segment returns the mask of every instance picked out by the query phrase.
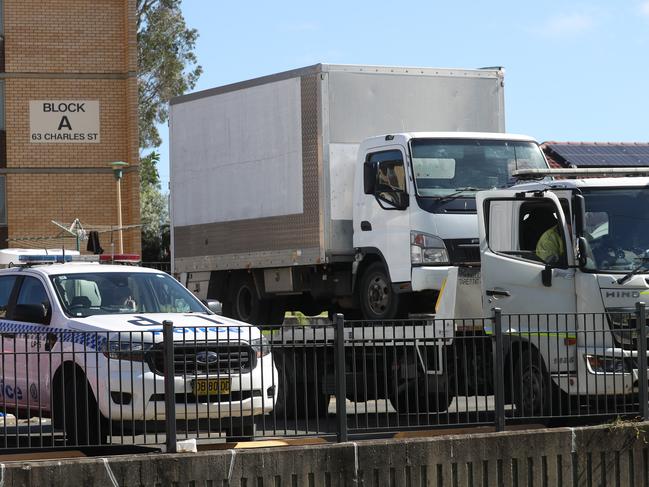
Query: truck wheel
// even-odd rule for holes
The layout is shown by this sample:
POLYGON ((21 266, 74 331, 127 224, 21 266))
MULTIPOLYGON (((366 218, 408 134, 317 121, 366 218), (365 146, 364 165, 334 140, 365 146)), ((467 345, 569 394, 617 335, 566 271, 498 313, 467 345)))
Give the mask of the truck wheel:
POLYGON ((75 374, 71 369, 66 369, 62 391, 64 397, 55 398, 55 427, 64 427, 68 446, 88 446, 99 445, 107 443, 108 431, 108 421, 100 413, 91 388, 83 373, 78 369, 75 374))
POLYGON ((426 387, 423 378, 418 380, 411 380, 406 383, 396 384, 390 385, 390 390, 388 395, 394 409, 401 414, 416 414, 439 413, 447 410, 452 401, 452 399, 445 387, 437 387, 429 384, 428 391, 428 396, 426 396, 426 387))
POLYGON ((240 274, 233 282, 229 306, 226 307, 231 317, 240 321, 256 325, 266 325, 269 318, 270 304, 268 300, 259 299, 252 277, 248 274, 240 274))
POLYGON ((400 296, 393 291, 390 279, 381 262, 375 262, 366 269, 363 274, 359 291, 359 295, 361 308, 364 318, 368 320, 381 320, 392 319, 398 316, 400 300, 400 296))
POLYGON ((517 361, 514 370, 513 383, 514 393, 514 402, 516 409, 516 417, 536 417, 545 415, 550 409, 552 392, 550 379, 542 359, 536 350, 526 350, 520 356, 517 361))
POLYGON ((328 413, 328 408, 331 396, 322 391, 322 379, 317 380, 313 377, 305 378, 303 371, 304 364, 302 358, 290 352, 285 352, 281 359, 275 358, 275 364, 278 371, 278 392, 274 410, 275 417, 281 419, 285 417, 287 421, 299 419, 312 419, 318 417, 325 417, 328 413))
POLYGON ((393 372, 389 385, 388 396, 395 410, 402 414, 412 414, 417 413, 422 414, 446 411, 453 399, 445 381, 436 382, 440 376, 424 374, 417 362, 418 358, 412 349, 396 359, 392 366, 393 372))

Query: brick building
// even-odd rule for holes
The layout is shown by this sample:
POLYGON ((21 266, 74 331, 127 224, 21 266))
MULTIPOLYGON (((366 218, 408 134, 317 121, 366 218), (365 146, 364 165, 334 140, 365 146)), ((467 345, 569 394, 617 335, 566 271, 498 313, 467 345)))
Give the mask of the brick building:
MULTIPOLYGON (((36 242, 15 241, 19 237, 55 236, 60 233, 51 220, 70 224, 76 217, 86 226, 116 226, 118 221, 117 188, 110 162, 121 161, 129 163, 122 180, 122 217, 124 225, 140 223, 138 166, 136 0, 0 0, 0 25, 2 37, 0 70, 0 247, 34 247, 36 242)), ((123 232, 125 252, 140 252, 140 233, 138 228, 123 232)), ((74 238, 42 242, 41 246, 75 248, 74 238)), ((111 233, 101 234, 101 246, 110 250, 111 233)))

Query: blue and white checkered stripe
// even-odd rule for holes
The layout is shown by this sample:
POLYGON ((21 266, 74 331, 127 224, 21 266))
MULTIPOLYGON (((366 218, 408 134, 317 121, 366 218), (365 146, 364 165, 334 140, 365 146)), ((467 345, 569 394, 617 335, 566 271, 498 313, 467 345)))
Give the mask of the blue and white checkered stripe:
POLYGON ((47 334, 55 334, 60 342, 66 343, 83 345, 86 349, 99 350, 107 341, 108 332, 102 332, 80 331, 50 327, 38 324, 21 323, 6 321, 0 321, 0 333, 27 334, 31 333, 42 334, 44 339, 47 334))

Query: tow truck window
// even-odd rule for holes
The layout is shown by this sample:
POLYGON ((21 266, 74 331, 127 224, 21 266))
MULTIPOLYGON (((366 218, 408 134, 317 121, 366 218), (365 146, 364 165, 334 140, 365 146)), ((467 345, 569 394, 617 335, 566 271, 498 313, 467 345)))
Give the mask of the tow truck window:
POLYGON ((0 279, 0 318, 6 317, 8 303, 13 289, 16 281, 16 276, 2 276, 0 279))
POLYGON ((586 269, 625 273, 637 268, 644 269, 648 266, 649 248, 649 216, 644 210, 649 202, 649 190, 645 188, 625 188, 621 189, 599 188, 586 188, 582 191, 585 201, 585 215, 584 236, 588 243, 588 256, 586 269))
MULTIPOLYGON (((540 199, 522 203, 514 200, 489 202, 489 232, 488 236, 489 246, 492 251, 525 260, 541 263, 549 263, 564 268, 567 264, 566 240, 563 230, 559 224, 558 213, 555 206, 551 201, 540 199), (517 207, 516 214, 517 225, 510 224, 512 220, 508 215, 517 207)), ((562 200, 562 206, 565 205, 564 214, 569 214, 567 201, 562 200)))

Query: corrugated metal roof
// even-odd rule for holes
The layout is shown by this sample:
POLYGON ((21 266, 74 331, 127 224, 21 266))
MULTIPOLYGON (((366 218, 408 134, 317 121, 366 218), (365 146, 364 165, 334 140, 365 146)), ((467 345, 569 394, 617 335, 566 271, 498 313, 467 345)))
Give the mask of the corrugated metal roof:
POLYGON ((583 142, 545 142, 541 146, 552 166, 564 167, 576 166, 581 167, 624 167, 649 166, 649 143, 621 143, 605 142, 601 143, 583 142))

